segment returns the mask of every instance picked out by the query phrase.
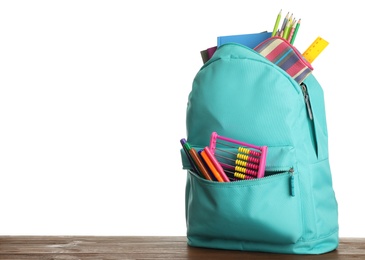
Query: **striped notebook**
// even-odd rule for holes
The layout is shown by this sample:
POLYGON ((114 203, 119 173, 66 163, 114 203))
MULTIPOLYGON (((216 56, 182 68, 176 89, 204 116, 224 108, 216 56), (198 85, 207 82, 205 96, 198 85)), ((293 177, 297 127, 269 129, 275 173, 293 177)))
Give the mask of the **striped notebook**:
POLYGON ((264 41, 253 49, 276 65, 280 67, 285 71, 296 81, 301 84, 308 75, 312 72, 313 68, 309 62, 305 60, 305 59, 297 49, 286 40, 278 36, 274 36, 264 41))

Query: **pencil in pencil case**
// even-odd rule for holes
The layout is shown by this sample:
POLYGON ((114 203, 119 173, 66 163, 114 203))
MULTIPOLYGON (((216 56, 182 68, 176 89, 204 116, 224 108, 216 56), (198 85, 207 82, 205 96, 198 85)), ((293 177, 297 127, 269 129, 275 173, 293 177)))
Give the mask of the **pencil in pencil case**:
POLYGON ((285 71, 296 81, 301 84, 308 75, 313 71, 313 67, 311 65, 302 55, 297 49, 286 40, 278 36, 268 38, 253 49, 276 65, 283 69, 285 71))

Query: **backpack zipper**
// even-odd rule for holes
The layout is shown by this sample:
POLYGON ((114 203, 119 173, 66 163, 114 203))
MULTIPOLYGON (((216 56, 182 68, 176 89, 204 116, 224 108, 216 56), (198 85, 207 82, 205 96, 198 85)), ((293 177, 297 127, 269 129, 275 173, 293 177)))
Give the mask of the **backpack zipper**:
POLYGON ((290 194, 293 198, 295 195, 295 190, 294 169, 292 166, 289 170, 290 178, 290 194))
POLYGON ((279 170, 268 170, 264 172, 267 173, 271 173, 265 177, 267 178, 271 176, 274 176, 276 174, 288 172, 290 176, 289 181, 289 192, 292 197, 296 196, 295 195, 295 185, 294 168, 292 167, 290 167, 289 170, 283 170, 285 171, 279 170))
MULTIPOLYGON (((290 169, 284 170, 271 170, 265 171, 265 173, 269 172, 270 174, 263 177, 264 178, 269 178, 277 174, 284 173, 288 172, 290 176, 289 181, 289 192, 290 196, 294 197, 295 195, 295 185, 294 168, 292 167, 288 168, 290 169)), ((251 180, 257 181, 261 180, 259 179, 261 178, 253 178, 255 179, 237 180, 233 182, 249 181, 253 181, 251 180)))
POLYGON ((301 87, 304 98, 304 99, 306 106, 307 113, 310 120, 311 125, 311 129, 310 130, 313 137, 315 151, 318 158, 318 147, 317 138, 316 134, 314 121, 313 116, 313 112, 309 96, 307 87, 305 83, 303 81, 300 85, 301 87))
POLYGON ((301 87, 304 98, 304 100, 306 104, 307 112, 310 119, 311 120, 313 120, 313 115, 310 101, 308 93, 306 84, 305 83, 301 83, 301 87))

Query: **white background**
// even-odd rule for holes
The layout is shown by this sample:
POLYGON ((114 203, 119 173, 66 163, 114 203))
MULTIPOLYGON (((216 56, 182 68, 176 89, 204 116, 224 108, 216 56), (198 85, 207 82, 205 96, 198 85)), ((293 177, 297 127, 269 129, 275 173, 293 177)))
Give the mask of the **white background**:
POLYGON ((203 63, 199 51, 215 46, 217 36, 271 31, 280 9, 303 20, 294 45, 302 52, 320 35, 330 44, 313 63, 314 74, 324 88, 329 136, 329 153, 334 187, 339 207, 340 237, 365 237, 364 187, 365 183, 364 162, 364 101, 364 53, 362 49, 363 10, 361 1, 273 1, 269 0, 253 1, 161 1, 0 1, 0 235, 185 235, 184 194, 186 175, 181 166, 179 140, 185 136, 185 115, 187 99, 194 76, 203 63))

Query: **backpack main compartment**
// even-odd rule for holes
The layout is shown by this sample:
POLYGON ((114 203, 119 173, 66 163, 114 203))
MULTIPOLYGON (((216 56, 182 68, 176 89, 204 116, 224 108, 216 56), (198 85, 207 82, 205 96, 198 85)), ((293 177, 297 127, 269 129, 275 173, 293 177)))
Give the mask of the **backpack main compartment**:
POLYGON ((231 43, 220 46, 210 60, 204 64, 195 77, 188 99, 186 119, 187 140, 197 151, 207 146, 212 132, 259 146, 268 146, 265 177, 260 179, 238 181, 226 183, 207 181, 191 171, 185 153, 181 150, 183 168, 187 170, 186 197, 186 219, 188 244, 192 246, 238 250, 306 254, 321 254, 332 250, 338 247, 338 214, 337 203, 333 189, 328 154, 328 139, 325 114, 323 90, 313 75, 306 78, 303 85, 299 85, 284 71, 253 50, 242 45, 231 43))

